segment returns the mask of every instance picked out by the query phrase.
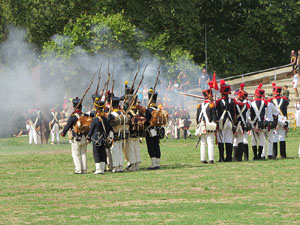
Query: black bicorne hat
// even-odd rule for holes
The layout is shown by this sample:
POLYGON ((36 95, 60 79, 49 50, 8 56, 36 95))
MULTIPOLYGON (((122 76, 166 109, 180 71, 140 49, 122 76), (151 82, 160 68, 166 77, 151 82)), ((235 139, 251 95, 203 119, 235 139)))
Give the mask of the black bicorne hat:
MULTIPOLYGON (((80 103, 80 99, 77 97, 72 100, 73 105, 74 109, 76 107, 78 103, 80 103)), ((79 107, 83 106, 80 104, 79 107)))

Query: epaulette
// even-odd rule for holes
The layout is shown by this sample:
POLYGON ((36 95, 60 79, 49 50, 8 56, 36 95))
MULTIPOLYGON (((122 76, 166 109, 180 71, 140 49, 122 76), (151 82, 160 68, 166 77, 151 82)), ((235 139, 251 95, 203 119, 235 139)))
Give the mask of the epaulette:
POLYGON ((198 104, 197 107, 197 109, 200 108, 201 104, 198 104))
POLYGON ((288 101, 288 99, 284 96, 280 97, 283 99, 284 99, 288 101))

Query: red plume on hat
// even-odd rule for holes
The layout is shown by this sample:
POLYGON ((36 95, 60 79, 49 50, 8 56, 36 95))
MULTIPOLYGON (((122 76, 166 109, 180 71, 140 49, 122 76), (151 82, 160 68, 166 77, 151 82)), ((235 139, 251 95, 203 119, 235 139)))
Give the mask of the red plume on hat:
POLYGON ((245 84, 243 83, 241 83, 240 86, 240 90, 244 90, 244 88, 245 84))
POLYGON ((225 80, 220 80, 219 82, 221 86, 224 85, 225 85, 225 80))
POLYGON ((260 83, 256 89, 255 91, 255 95, 261 97, 264 95, 265 91, 260 88, 264 85, 260 83))
POLYGON ((211 81, 209 81, 208 84, 211 90, 213 87, 213 82, 211 81))
POLYGON ((272 84, 272 87, 276 86, 276 83, 274 81, 272 84))

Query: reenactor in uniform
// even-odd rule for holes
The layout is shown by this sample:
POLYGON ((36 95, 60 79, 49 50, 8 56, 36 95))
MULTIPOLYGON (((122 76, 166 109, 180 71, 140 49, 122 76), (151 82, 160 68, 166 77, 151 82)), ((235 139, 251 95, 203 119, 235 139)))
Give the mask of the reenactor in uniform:
POLYGON ((95 97, 94 106, 96 113, 91 125, 91 127, 87 136, 87 140, 88 142, 92 141, 93 143, 93 155, 94 157, 96 170, 95 170, 94 174, 104 174, 106 163, 107 157, 106 152, 106 148, 109 143, 108 142, 108 136, 110 127, 109 124, 107 117, 106 119, 106 114, 104 111, 105 102, 101 101, 99 97, 95 97))
POLYGON ((111 128, 110 137, 113 138, 113 143, 111 148, 112 162, 113 168, 112 172, 123 172, 123 152, 122 150, 123 146, 123 142, 126 137, 125 122, 126 119, 124 114, 119 108, 120 98, 118 97, 113 96, 112 99, 112 112, 108 115, 108 119, 110 123, 111 128))
MULTIPOLYGON (((72 156, 75 167, 75 174, 86 174, 87 172, 87 149, 86 134, 81 134, 79 135, 75 133, 73 128, 76 124, 77 120, 82 116, 89 116, 81 112, 82 108, 82 105, 79 105, 74 114, 73 114, 69 117, 68 121, 61 134, 64 137, 70 129, 71 130, 72 130, 71 142, 72 152, 72 156)), ((80 102, 80 100, 77 96, 76 98, 72 100, 73 105, 74 109, 80 102)))
POLYGON ((236 115, 237 113, 235 124, 235 131, 233 143, 233 147, 234 153, 233 160, 236 161, 242 161, 243 154, 244 154, 244 158, 247 162, 249 157, 248 146, 248 131, 251 130, 251 126, 249 122, 250 116, 250 110, 249 112, 250 106, 247 101, 248 93, 242 89, 244 89, 244 83, 242 83, 237 93, 236 108, 236 115))
POLYGON ((49 126, 51 137, 51 144, 54 144, 55 138, 56 135, 56 140, 58 144, 60 140, 59 135, 59 128, 60 128, 59 124, 59 120, 57 110, 56 112, 55 108, 52 108, 51 110, 51 114, 52 118, 50 122, 49 121, 49 126))
POLYGON ((146 128, 147 126, 147 131, 146 142, 149 156, 150 156, 152 163, 152 165, 146 169, 155 170, 153 169, 158 169, 160 168, 161 150, 160 152, 159 138, 156 127, 150 126, 150 121, 152 117, 152 112, 157 109, 156 103, 157 99, 158 93, 153 91, 152 87, 148 93, 148 101, 150 101, 152 95, 152 99, 149 106, 146 111, 145 116, 146 120, 145 125, 146 128))
POLYGON ((38 109, 34 109, 31 113, 30 117, 28 121, 30 126, 29 129, 29 144, 32 144, 32 140, 35 144, 41 144, 41 130, 40 132, 41 122, 40 112, 38 109))
POLYGON ((235 111, 235 105, 234 100, 229 98, 227 94, 231 94, 231 89, 230 85, 226 85, 224 80, 220 80, 220 88, 221 98, 216 101, 217 118, 218 124, 217 136, 219 152, 220 157, 219 162, 224 162, 222 161, 228 162, 232 161, 233 138, 233 120, 234 122, 236 116, 235 111), (226 153, 226 157, 224 160, 224 145, 225 143, 226 153))
POLYGON ((252 148, 254 156, 253 160, 258 160, 262 159, 261 157, 264 145, 265 145, 265 129, 267 128, 265 125, 265 116, 268 104, 266 100, 263 99, 265 92, 262 88, 261 90, 262 84, 259 84, 258 88, 256 88, 255 93, 255 97, 253 101, 251 102, 250 111, 251 124, 252 128, 251 134, 252 138, 252 148), (257 147, 258 143, 259 145, 258 150, 257 147))
POLYGON ((129 130, 130 132, 129 137, 126 143, 126 149, 128 157, 129 163, 129 165, 127 169, 130 171, 135 171, 139 170, 139 166, 141 162, 140 149, 140 145, 139 138, 144 136, 144 130, 143 123, 145 122, 145 118, 141 111, 141 107, 137 107, 136 100, 137 100, 137 96, 133 96, 133 94, 127 94, 127 100, 129 104, 132 101, 134 101, 132 106, 129 110, 128 114, 129 118, 129 130))
POLYGON ((183 108, 183 109, 180 110, 179 117, 180 115, 179 123, 180 125, 179 126, 183 131, 183 133, 184 139, 188 139, 186 138, 191 135, 189 131, 190 126, 191 124, 190 115, 188 111, 188 110, 183 108))
MULTIPOLYGON (((200 144, 201 142, 200 150, 201 162, 204 163, 208 163, 206 160, 206 143, 208 147, 208 153, 209 163, 213 164, 214 162, 214 139, 216 128, 216 111, 212 93, 212 88, 205 90, 202 91, 202 95, 204 96, 205 100, 205 101, 200 104, 197 108, 196 121, 198 125, 197 127, 200 137, 200 144)), ((212 84, 212 82, 209 82, 210 87, 212 84)))
POLYGON ((278 120, 279 111, 275 106, 275 105, 271 103, 272 99, 272 98, 268 100, 268 105, 266 110, 265 119, 265 120, 267 124, 267 129, 265 132, 265 136, 266 140, 261 157, 263 158, 261 159, 265 159, 266 155, 266 149, 268 148, 268 159, 273 159, 273 153, 274 133, 274 129, 276 128, 278 120))
POLYGON ((273 158, 275 159, 277 158, 277 154, 278 142, 279 140, 280 148, 280 152, 281 158, 286 158, 286 146, 285 137, 288 129, 287 110, 289 103, 289 102, 286 97, 280 96, 282 89, 281 87, 276 86, 274 92, 275 97, 269 102, 272 102, 278 109, 280 113, 278 116, 278 121, 277 128, 275 132, 273 146, 273 158))

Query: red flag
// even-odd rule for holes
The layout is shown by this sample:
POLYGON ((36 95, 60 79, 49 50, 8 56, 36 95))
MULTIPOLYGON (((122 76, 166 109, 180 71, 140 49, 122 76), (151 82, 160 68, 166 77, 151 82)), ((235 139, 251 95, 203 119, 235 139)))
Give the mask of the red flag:
POLYGON ((213 87, 215 90, 219 90, 218 85, 216 79, 216 72, 214 72, 213 77, 213 81, 212 79, 213 85, 213 87))

